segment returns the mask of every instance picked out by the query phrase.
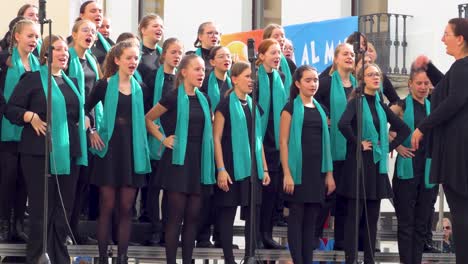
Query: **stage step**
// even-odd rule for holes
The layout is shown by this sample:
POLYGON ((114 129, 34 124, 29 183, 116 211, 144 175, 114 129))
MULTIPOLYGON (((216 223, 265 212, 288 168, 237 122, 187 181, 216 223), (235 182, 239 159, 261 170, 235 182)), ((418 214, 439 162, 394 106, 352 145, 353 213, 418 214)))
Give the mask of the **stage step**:
MULTIPOLYGON (((165 249, 160 247, 130 246, 128 252, 129 258, 141 261, 160 261, 165 259, 165 249)), ((256 250, 256 257, 261 260, 291 260, 290 255, 288 250, 256 250)), ((223 255, 222 249, 216 249, 194 248, 193 259, 210 260, 221 260, 223 255)), ((0 244, 0 256, 24 256, 26 252, 26 245, 22 244, 0 244)), ((314 251, 314 261, 344 261, 344 252, 340 251, 314 251)), ((98 257, 98 251, 97 246, 69 246, 69 252, 72 257, 83 256, 98 257)), ((423 262, 438 263, 442 263, 446 264, 455 263, 455 254, 441 254, 425 253, 423 256, 423 262)), ((399 262, 399 257, 398 253, 376 253, 375 258, 376 262, 386 263, 399 262)), ((242 259, 244 256, 244 250, 234 250, 235 259, 242 259)), ((117 250, 117 246, 111 246, 110 251, 115 257, 117 250)), ((180 247, 177 253, 179 258, 181 258, 181 251, 180 247)), ((362 260, 364 254, 360 253, 359 258, 362 260)))

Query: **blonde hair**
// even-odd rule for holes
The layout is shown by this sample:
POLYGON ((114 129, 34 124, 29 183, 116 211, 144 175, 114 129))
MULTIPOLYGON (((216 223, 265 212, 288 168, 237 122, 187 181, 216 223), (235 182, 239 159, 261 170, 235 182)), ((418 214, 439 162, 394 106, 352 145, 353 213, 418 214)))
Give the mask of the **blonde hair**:
POLYGON ((332 75, 334 71, 338 70, 337 69, 336 58, 337 58, 339 54, 342 49, 342 48, 347 47, 351 47, 351 51, 352 49, 352 48, 351 44, 347 43, 340 43, 336 48, 334 52, 334 57, 332 66, 330 70, 329 75, 332 75))
POLYGON ((145 15, 140 21, 138 28, 138 32, 141 38, 143 38, 142 31, 144 28, 148 27, 149 23, 154 20, 161 20, 161 22, 163 22, 162 18, 159 15, 152 13, 145 15))

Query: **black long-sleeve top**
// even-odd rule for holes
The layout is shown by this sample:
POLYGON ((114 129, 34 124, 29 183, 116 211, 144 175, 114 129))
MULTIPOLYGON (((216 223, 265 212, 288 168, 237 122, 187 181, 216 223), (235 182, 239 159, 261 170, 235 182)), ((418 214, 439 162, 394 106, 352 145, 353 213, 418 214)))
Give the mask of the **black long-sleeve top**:
MULTIPOLYGON (((146 85, 142 86, 143 92, 145 111, 146 114, 154 105, 153 103, 154 101, 154 92, 155 80, 158 69, 157 69, 149 73, 142 82, 146 85)), ((175 90, 174 83, 175 79, 175 75, 174 74, 164 73, 164 83, 163 85, 161 98, 165 96, 166 94, 172 90, 175 90)), ((163 68, 163 65, 159 66, 163 68)))
MULTIPOLYGON (((314 97, 320 104, 328 109, 331 109, 330 105, 331 91, 331 76, 328 75, 324 77, 319 79, 319 87, 314 97)), ((353 89, 352 87, 344 87, 345 95, 347 99, 351 93, 353 89)))
MULTIPOLYGON (((104 47, 99 39, 97 39, 91 48, 91 51, 93 55, 97 58, 99 64, 102 65, 103 65, 107 53, 104 47)), ((116 44, 109 38, 104 37, 111 46, 112 46, 116 44)))
MULTIPOLYGON (((30 123, 26 123, 23 118, 26 111, 31 111, 35 113, 45 122, 47 119, 47 102, 41 80, 40 72, 26 72, 22 77, 11 96, 6 108, 5 115, 11 123, 22 126, 24 126, 21 139, 18 145, 18 152, 33 155, 44 155, 45 144, 43 136, 38 136, 30 123)), ((53 76, 56 82, 63 95, 66 103, 67 117, 69 137, 70 151, 71 157, 77 157, 81 155, 80 142, 78 130, 79 112, 79 99, 69 85, 60 77, 53 76)), ((77 88, 78 87, 76 79, 71 78, 77 88)))
MULTIPOLYGON (((338 125, 341 132, 346 139, 347 139, 348 143, 356 144, 357 138, 356 133, 357 129, 356 110, 356 98, 354 98, 349 101, 345 111, 342 116, 340 120, 338 125)), ((386 114, 388 123, 392 126, 393 130, 397 132, 397 135, 393 141, 389 143, 389 151, 391 151, 403 142, 409 135, 411 131, 407 125, 389 109, 386 105, 381 102, 381 104, 386 114)), ((375 96, 365 94, 372 116, 375 128, 379 134, 380 129, 380 125, 379 120, 375 106, 375 96)))
POLYGON ((161 55, 158 51, 157 49, 152 49, 147 47, 143 45, 142 47, 141 54, 140 62, 137 69, 141 76, 142 76, 143 80, 145 79, 147 75, 151 74, 151 72, 156 71, 160 64, 159 59, 161 55))

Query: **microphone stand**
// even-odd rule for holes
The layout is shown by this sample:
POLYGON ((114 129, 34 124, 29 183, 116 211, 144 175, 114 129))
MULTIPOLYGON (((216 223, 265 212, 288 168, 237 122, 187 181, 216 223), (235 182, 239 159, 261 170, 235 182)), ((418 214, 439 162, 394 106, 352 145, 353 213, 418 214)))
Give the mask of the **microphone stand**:
MULTIPOLYGON (((251 159, 251 175, 250 180, 251 184, 250 191, 250 214, 249 218, 250 223, 249 230, 250 234, 248 238, 249 246, 246 250, 245 262, 243 263, 249 264, 253 264, 258 263, 255 256, 256 246, 256 210, 257 212, 256 203, 256 191, 255 193, 258 177, 255 151, 256 131, 256 122, 257 114, 256 116, 257 88, 258 83, 259 82, 255 81, 254 88, 251 94, 252 96, 252 109, 251 114, 252 118, 251 125, 250 149, 251 159)), ((254 50, 254 39, 250 38, 248 40, 248 58, 251 65, 251 75, 252 79, 256 80, 257 77, 255 64, 256 58, 254 50)))
MULTIPOLYGON (((355 193, 356 197, 355 204, 355 246, 354 251, 355 259, 353 263, 359 263, 358 260, 359 228, 360 219, 359 214, 359 201, 360 199, 359 188, 363 174, 363 167, 362 148, 361 144, 362 140, 362 123, 363 121, 362 112, 364 93, 364 80, 357 80, 358 84, 355 103, 356 103, 356 117, 357 125, 356 156, 356 188, 355 193)), ((361 55, 361 68, 359 69, 361 72, 360 76, 364 76, 365 50, 361 49, 360 45, 360 41, 361 33, 356 31, 356 35, 358 35, 354 44, 354 52, 356 56, 361 55)), ((356 65, 359 63, 356 61, 356 65)), ((357 77, 360 74, 356 74, 357 77)))
POLYGON ((44 24, 49 24, 49 45, 47 54, 48 74, 47 101, 47 117, 46 119, 47 127, 45 139, 44 178, 44 182, 43 221, 43 241, 42 254, 38 261, 38 264, 51 264, 51 262, 47 251, 48 239, 48 181, 51 176, 49 173, 50 161, 50 153, 52 149, 51 138, 51 129, 52 125, 51 121, 52 109, 52 76, 51 69, 52 57, 53 49, 51 41, 52 31, 52 20, 46 19, 45 6, 45 0, 40 0, 39 21, 41 25, 41 37, 43 33, 44 24))

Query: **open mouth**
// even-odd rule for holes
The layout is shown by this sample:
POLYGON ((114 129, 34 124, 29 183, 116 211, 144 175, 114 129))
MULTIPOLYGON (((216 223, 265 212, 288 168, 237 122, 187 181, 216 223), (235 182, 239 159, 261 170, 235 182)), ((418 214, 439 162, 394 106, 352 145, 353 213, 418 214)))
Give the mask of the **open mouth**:
POLYGON ((173 61, 174 65, 179 65, 180 61, 181 60, 177 59, 173 61))
POLYGON ((37 45, 35 44, 30 44, 28 45, 32 51, 33 50, 35 49, 37 45))
POLYGON ((85 41, 87 44, 91 44, 92 42, 92 38, 86 38, 85 41))
POLYGON ((135 65, 132 65, 128 67, 130 71, 135 71, 136 67, 135 65))
POLYGON ((229 63, 224 63, 224 66, 227 68, 229 68, 231 64, 229 63))

